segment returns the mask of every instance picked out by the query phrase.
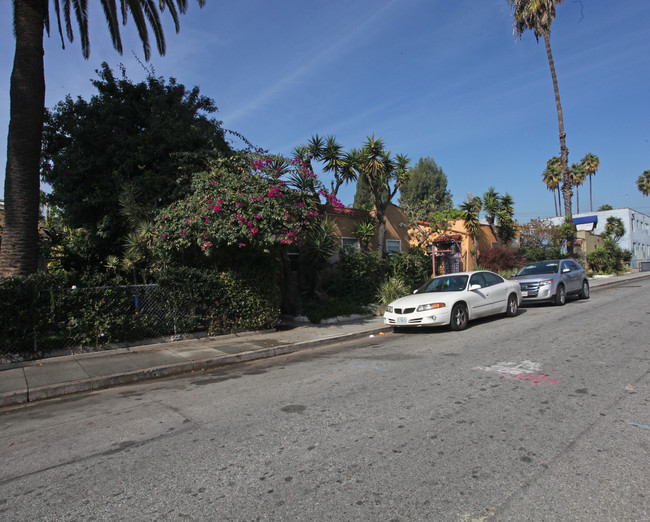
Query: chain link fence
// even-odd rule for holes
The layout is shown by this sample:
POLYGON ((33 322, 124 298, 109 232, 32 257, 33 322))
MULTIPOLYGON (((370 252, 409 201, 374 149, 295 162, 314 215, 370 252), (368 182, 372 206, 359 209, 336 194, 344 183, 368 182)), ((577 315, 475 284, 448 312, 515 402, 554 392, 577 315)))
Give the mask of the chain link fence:
POLYGON ((189 324, 184 314, 179 314, 174 291, 154 284, 144 285, 54 289, 45 289, 40 292, 38 309, 49 313, 41 313, 34 335, 34 352, 72 351, 78 347, 92 347, 99 348, 106 344, 179 334, 193 329, 197 330, 204 326, 201 317, 194 317, 193 324, 189 324))

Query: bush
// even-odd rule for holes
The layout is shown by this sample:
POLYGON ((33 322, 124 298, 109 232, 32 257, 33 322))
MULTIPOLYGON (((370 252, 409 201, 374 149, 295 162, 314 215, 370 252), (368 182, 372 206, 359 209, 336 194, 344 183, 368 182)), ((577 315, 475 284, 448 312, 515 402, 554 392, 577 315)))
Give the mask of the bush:
POLYGON ((98 347, 109 343, 142 339, 175 333, 188 333, 206 329, 210 335, 238 330, 257 330, 274 327, 279 321, 281 295, 268 261, 253 270, 250 265, 243 267, 240 272, 182 268, 165 270, 155 274, 158 284, 134 286, 120 285, 102 278, 82 279, 73 274, 36 274, 32 276, 0 279, 0 320, 3 326, 0 330, 0 353, 17 354, 32 358, 40 356, 44 353, 83 345, 98 347))
POLYGON ((387 259, 376 251, 366 252, 347 251, 343 252, 335 268, 335 275, 326 291, 333 298, 359 304, 363 306, 373 302, 379 285, 383 279, 387 269, 387 259))
POLYGON ((388 271, 390 277, 401 279, 405 284, 407 288, 406 294, 416 289, 423 285, 432 275, 432 262, 430 257, 426 255, 423 249, 416 247, 411 247, 407 252, 403 252, 391 254, 388 258, 388 271))
POLYGON ((602 245, 597 246, 595 250, 586 255, 586 260, 589 270, 594 272, 603 274, 620 273, 625 271, 631 260, 633 254, 628 250, 624 250, 619 247, 614 240, 608 237, 602 245))
POLYGON ((512 248, 499 245, 494 245, 486 250, 482 250, 478 258, 478 264, 488 270, 496 272, 504 271, 522 267, 527 261, 520 252, 512 248))
POLYGON ((410 293, 409 288, 403 279, 397 276, 391 276, 380 285, 377 295, 378 303, 385 305, 393 301, 410 293))

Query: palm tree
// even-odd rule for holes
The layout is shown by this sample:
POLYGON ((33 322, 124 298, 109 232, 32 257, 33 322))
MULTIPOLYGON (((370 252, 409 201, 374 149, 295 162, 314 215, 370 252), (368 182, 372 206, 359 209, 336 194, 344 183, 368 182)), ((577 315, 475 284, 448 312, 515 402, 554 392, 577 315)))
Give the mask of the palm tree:
POLYGON ((383 253, 385 246, 386 220, 385 214, 389 204, 408 174, 408 165, 410 161, 406 156, 398 154, 393 159, 390 152, 385 150, 383 139, 373 136, 367 138, 363 147, 358 151, 352 151, 352 156, 356 161, 354 167, 360 176, 364 177, 367 182, 373 197, 377 220, 379 225, 378 230, 378 250, 383 253), (391 190, 390 182, 394 182, 391 190))
POLYGON ((477 264, 478 248, 478 240, 482 232, 479 217, 482 206, 482 201, 480 197, 469 198, 471 197, 468 193, 468 200, 460 205, 460 209, 464 212, 464 225, 467 232, 473 240, 472 259, 473 257, 473 265, 475 268, 477 264))
POLYGON ((497 229, 499 242, 504 245, 508 245, 515 237, 514 205, 514 200, 510 194, 507 193, 499 198, 499 209, 497 215, 498 222, 497 229))
POLYGON ((482 206, 485 213, 485 217, 490 227, 494 234, 495 238, 498 238, 495 222, 500 208, 500 196, 495 190, 495 188, 491 186, 483 196, 483 202, 482 206))
POLYGON ((637 186, 644 196, 648 196, 650 192, 650 170, 646 170, 637 180, 637 186))
MULTIPOLYGON (((10 83, 10 121, 7 145, 7 162, 5 180, 5 221, 2 247, 0 251, 0 275, 25 275, 36 271, 38 258, 39 176, 39 163, 45 99, 44 56, 43 44, 44 30, 49 33, 49 0, 13 0, 13 19, 16 44, 13 68, 10 83)), ((158 6, 151 0, 119 0, 119 10, 115 0, 100 0, 114 47, 121 55, 122 43, 119 28, 120 18, 125 25, 128 13, 131 13, 143 45, 145 60, 149 60, 151 53, 147 25, 151 26, 156 42, 156 47, 161 55, 165 55, 166 45, 159 13, 167 8, 174 21, 176 32, 179 32, 179 13, 186 13, 188 0, 159 0, 158 6)), ((53 0, 59 33, 64 47, 63 24, 68 39, 72 42, 74 37, 73 31, 72 12, 77 21, 83 57, 88 58, 90 53, 88 7, 88 0, 53 0)), ((206 0, 196 0, 202 8, 206 0)))
POLYGON ((559 189, 562 178, 562 174, 560 164, 560 157, 555 157, 547 162, 547 166, 542 175, 543 180, 549 190, 553 192, 556 217, 557 216, 562 214, 558 214, 558 207, 556 195, 556 189, 559 194, 559 189))
POLYGON ((579 204, 579 187, 583 184, 586 179, 587 175, 586 169, 582 163, 572 163, 569 174, 572 185, 576 187, 577 209, 577 213, 580 213, 579 204))
POLYGON ((551 25, 555 17, 555 5, 563 4, 564 0, 507 0, 511 7, 513 18, 515 39, 520 38, 527 29, 533 30, 537 41, 541 36, 544 40, 555 94, 559 129, 562 177, 563 182, 562 189, 566 219, 571 220, 572 214, 571 204, 572 192, 572 186, 569 178, 568 157, 568 149, 566 145, 566 135, 564 127, 563 116, 556 73, 550 43, 551 25))
POLYGON ((599 157, 591 153, 587 153, 581 161, 581 162, 584 167, 589 178, 590 190, 590 212, 594 211, 593 210, 592 197, 592 176, 594 176, 599 167, 599 157))
POLYGON ((324 172, 333 172, 334 178, 331 183, 331 195, 337 196, 339 188, 343 183, 347 183, 352 181, 356 181, 357 175, 352 166, 351 158, 350 154, 343 153, 343 147, 337 143, 333 136, 328 136, 324 147, 321 154, 321 159, 325 164, 323 168, 324 172))

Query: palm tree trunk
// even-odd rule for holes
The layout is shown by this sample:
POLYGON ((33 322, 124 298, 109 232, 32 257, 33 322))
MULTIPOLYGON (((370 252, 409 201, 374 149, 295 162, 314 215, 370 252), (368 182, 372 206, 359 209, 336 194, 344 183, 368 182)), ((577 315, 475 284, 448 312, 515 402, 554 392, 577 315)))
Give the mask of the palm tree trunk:
POLYGON ((554 203, 554 205, 556 216, 558 216, 558 209, 557 200, 555 192, 555 189, 553 189, 554 203))
POLYGON ((566 136, 563 119, 563 113, 560 99, 558 83, 551 50, 549 34, 544 34, 545 45, 552 77, 557 109, 561 151, 562 175, 563 182, 562 185, 562 191, 564 198, 564 202, 565 216, 570 219, 572 215, 571 201, 572 195, 572 186, 569 179, 568 158, 568 149, 566 145, 566 136))
POLYGON ((590 173, 589 177, 589 181, 590 191, 589 196, 590 194, 590 212, 593 212, 592 195, 592 181, 591 179, 592 177, 590 173))
MULTIPOLYGON (((560 146, 560 155, 562 167, 562 191, 564 199, 565 220, 572 221, 572 206, 571 202, 572 194, 572 185, 569 179, 568 156, 568 149, 566 145, 566 136, 563 119, 563 113, 560 99, 558 83, 550 43, 550 36, 547 31, 544 35, 544 39, 552 78, 557 109, 559 130, 560 146)), ((568 241, 567 248, 569 256, 573 256, 574 240, 576 239, 573 237, 568 241)))
POLYGON ((558 214, 561 218, 562 214, 562 204, 561 206, 562 200, 562 196, 559 185, 557 188, 558 199, 559 201, 559 207, 558 205, 559 214, 558 214))
POLYGON ((0 259, 0 276, 25 275, 36 271, 38 262, 38 225, 40 192, 39 173, 40 152, 45 98, 45 87, 43 57, 43 31, 47 5, 47 1, 36 1, 14 0, 14 25, 16 44, 14 63, 10 83, 10 120, 7 145, 7 160, 5 180, 5 218, 0 259))

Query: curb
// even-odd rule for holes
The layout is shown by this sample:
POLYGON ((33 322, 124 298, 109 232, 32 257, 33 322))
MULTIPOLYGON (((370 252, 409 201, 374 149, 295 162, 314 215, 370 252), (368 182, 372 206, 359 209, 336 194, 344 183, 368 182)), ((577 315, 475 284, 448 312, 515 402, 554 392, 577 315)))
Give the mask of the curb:
POLYGON ((320 347, 378 334, 381 332, 392 331, 392 327, 381 327, 358 332, 330 336, 317 339, 238 353, 225 355, 202 360, 178 363, 116 374, 30 388, 0 394, 0 407, 15 406, 91 391, 152 380, 159 378, 189 374, 250 361, 267 358, 320 347))

